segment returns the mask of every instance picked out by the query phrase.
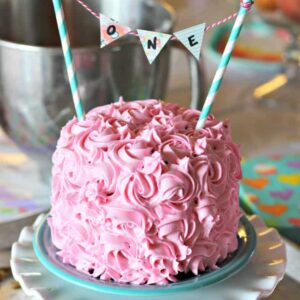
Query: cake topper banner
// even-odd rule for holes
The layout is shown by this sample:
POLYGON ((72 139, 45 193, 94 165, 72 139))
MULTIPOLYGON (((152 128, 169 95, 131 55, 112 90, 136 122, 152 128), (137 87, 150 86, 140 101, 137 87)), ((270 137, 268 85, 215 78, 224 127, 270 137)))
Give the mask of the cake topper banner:
MULTIPOLYGON (((145 53, 150 64, 152 64, 158 56, 162 50, 172 37, 172 35, 159 32, 138 29, 137 34, 139 38, 145 53)), ((198 61, 200 59, 200 55, 202 43, 206 26, 206 24, 200 24, 177 32, 173 34, 192 54, 198 61)), ((130 27, 123 25, 116 21, 100 13, 100 23, 101 41, 100 43, 101 49, 133 31, 130 27)))
MULTIPOLYGON (((199 60, 200 56, 201 48, 205 32, 216 27, 221 25, 237 17, 238 12, 234 12, 234 13, 212 24, 206 26, 204 23, 179 31, 173 34, 169 40, 179 40, 192 54, 195 58, 199 60)), ((75 1, 85 9, 92 15, 100 21, 101 40, 100 44, 101 48, 102 48, 128 34, 133 35, 139 37, 142 43, 144 40, 144 36, 138 35, 136 31, 127 26, 123 25, 116 21, 100 13, 93 11, 84 1, 80 0, 75 1)), ((159 54, 163 48, 159 43, 158 38, 163 33, 157 33, 157 43, 155 51, 148 51, 146 47, 145 51, 145 43, 142 44, 148 59, 151 64, 159 54)), ((241 5, 246 5, 245 9, 249 10, 254 2, 251 0, 240 0, 241 5)), ((153 40, 151 41, 149 40, 146 44, 151 43, 153 44, 153 40)))
MULTIPOLYGON (((236 42, 242 29, 246 14, 251 8, 254 3, 254 0, 240 0, 240 10, 223 19, 206 27, 202 24, 176 32, 172 38, 164 36, 160 41, 156 38, 154 46, 149 42, 150 48, 153 47, 152 51, 144 51, 149 53, 149 62, 153 62, 165 45, 171 39, 177 39, 198 59, 200 56, 201 45, 203 40, 204 32, 222 24, 236 17, 236 19, 223 53, 219 65, 212 83, 196 126, 197 130, 203 128, 210 112, 222 82, 236 42), (188 33, 193 34, 193 37, 188 33)), ((69 41, 67 27, 64 18, 62 0, 52 0, 54 7, 66 65, 68 72, 69 82, 71 89, 77 116, 79 120, 84 119, 84 113, 83 104, 79 96, 79 92, 76 73, 74 69, 73 62, 72 52, 69 41)), ((128 27, 120 24, 113 20, 93 11, 90 7, 81 0, 75 1, 88 11, 93 16, 100 20, 100 30, 102 30, 101 24, 103 24, 103 28, 109 35, 101 40, 101 47, 104 47, 114 41, 127 34, 138 35, 128 27), (104 26, 106 22, 106 28, 104 26)), ((152 34, 152 38, 157 37, 152 34)), ((143 46, 145 50, 145 44, 143 46)))

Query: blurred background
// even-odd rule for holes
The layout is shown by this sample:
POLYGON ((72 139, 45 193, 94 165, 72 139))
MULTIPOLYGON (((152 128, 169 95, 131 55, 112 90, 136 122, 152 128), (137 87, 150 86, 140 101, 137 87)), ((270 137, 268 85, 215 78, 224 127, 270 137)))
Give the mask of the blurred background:
MULTIPOLYGON (((241 195, 242 207, 250 213, 259 213, 270 226, 275 226, 292 244, 291 253, 299 254, 300 234, 300 34, 300 0, 256 0, 255 5, 247 17, 246 23, 236 47, 222 86, 212 112, 217 118, 230 120, 234 141, 240 144, 244 158, 243 163, 244 179, 241 195), (267 179, 270 184, 260 189, 255 188, 256 180, 267 179), (269 196, 275 191, 280 194, 279 198, 269 196), (285 207, 284 212, 278 215, 278 207, 285 207), (293 196, 285 197, 287 191, 293 196)), ((51 159, 61 127, 74 115, 73 105, 69 88, 51 0, 0 0, 0 227, 0 249, 8 248, 16 238, 20 228, 33 221, 37 214, 49 208, 51 159)), ((196 62, 183 48, 172 42, 162 52, 153 65, 149 65, 137 38, 130 36, 100 51, 98 20, 81 7, 75 0, 63 0, 79 80, 80 92, 87 109, 112 102, 122 95, 127 100, 158 98, 184 105, 201 108, 219 61, 232 25, 232 21, 207 32, 205 36, 200 64, 196 62)), ((237 11, 239 0, 170 0, 166 1, 144 0, 85 0, 95 12, 101 12, 131 27, 170 33, 204 22, 211 24, 237 11)), ((270 299, 279 299, 288 289, 300 294, 299 280, 300 260, 298 256, 295 261, 299 269, 289 271, 293 279, 285 279, 284 284, 270 299)))
MULTIPOLYGON (((252 156, 264 154, 293 153, 299 153, 300 147, 300 120, 299 113, 300 109, 299 46, 299 13, 300 1, 288 1, 256 0, 254 8, 250 13, 228 68, 223 85, 214 106, 213 113, 219 118, 230 118, 233 132, 234 140, 242 145, 243 155, 252 156), (259 91, 264 93, 255 96, 255 90, 266 82, 270 85, 264 85, 259 91)), ((205 16, 204 20, 209 24, 226 16, 233 12, 239 1, 169 1, 181 7, 182 12, 179 16, 177 25, 179 28, 202 21, 201 15, 205 16), (197 12, 200 6, 201 14, 197 12)), ((204 43, 203 58, 206 74, 206 82, 208 86, 213 76, 231 26, 231 23, 207 32, 204 43)), ((183 68, 184 64, 180 63, 180 72, 178 68, 180 57, 174 54, 174 60, 171 81, 172 90, 177 89, 167 97, 172 101, 181 102, 186 98, 186 81, 182 80, 187 77, 187 70, 183 68)))

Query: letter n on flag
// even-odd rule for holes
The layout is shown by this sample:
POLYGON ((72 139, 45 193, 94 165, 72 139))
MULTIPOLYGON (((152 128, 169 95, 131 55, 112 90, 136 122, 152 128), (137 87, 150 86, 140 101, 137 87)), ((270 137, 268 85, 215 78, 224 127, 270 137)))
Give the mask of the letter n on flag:
POLYGON ((172 37, 171 35, 157 32, 142 30, 137 29, 137 31, 142 45, 148 60, 151 65, 170 39, 172 37))
POLYGON ((102 14, 100 14, 100 23, 101 43, 101 48, 102 48, 115 41, 129 33, 129 32, 133 30, 129 27, 125 26, 110 18, 102 14))
POLYGON ((202 43, 203 41, 206 24, 204 23, 176 32, 174 34, 177 39, 192 53, 194 57, 198 60, 200 59, 200 55, 202 43))

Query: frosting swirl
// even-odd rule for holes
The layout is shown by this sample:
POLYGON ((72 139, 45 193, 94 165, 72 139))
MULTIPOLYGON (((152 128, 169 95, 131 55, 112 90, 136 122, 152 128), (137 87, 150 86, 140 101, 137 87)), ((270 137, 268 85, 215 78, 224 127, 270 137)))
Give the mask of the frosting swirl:
POLYGON ((228 122, 219 122, 209 115, 205 128, 198 131, 194 129, 199 115, 198 111, 189 109, 155 100, 125 102, 121 98, 118 103, 96 108, 89 112, 81 123, 75 117, 63 128, 53 157, 52 206, 49 221, 54 245, 59 249, 58 254, 64 262, 72 265, 82 272, 101 279, 136 284, 164 284, 175 281, 178 273, 192 271, 195 275, 207 268, 215 268, 218 262, 224 258, 237 247, 236 233, 240 215, 238 193, 241 174, 239 148, 232 142, 228 122))

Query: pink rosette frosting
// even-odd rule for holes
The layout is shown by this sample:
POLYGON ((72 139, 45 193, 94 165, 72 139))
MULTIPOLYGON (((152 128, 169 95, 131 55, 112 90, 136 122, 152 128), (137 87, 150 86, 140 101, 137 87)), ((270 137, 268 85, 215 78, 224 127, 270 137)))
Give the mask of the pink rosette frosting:
POLYGON ((87 114, 84 121, 71 120, 62 130, 53 158, 52 207, 49 221, 54 245, 59 249, 58 254, 64 262, 72 265, 82 272, 101 279, 134 284, 164 284, 175 281, 180 272, 192 272, 196 275, 208 268, 216 268, 217 264, 237 248, 237 231, 240 215, 238 196, 241 173, 239 148, 232 142, 228 122, 218 122, 210 115, 204 129, 194 130, 200 112, 155 100, 128 102, 121 100, 117 103, 96 108, 87 114))

